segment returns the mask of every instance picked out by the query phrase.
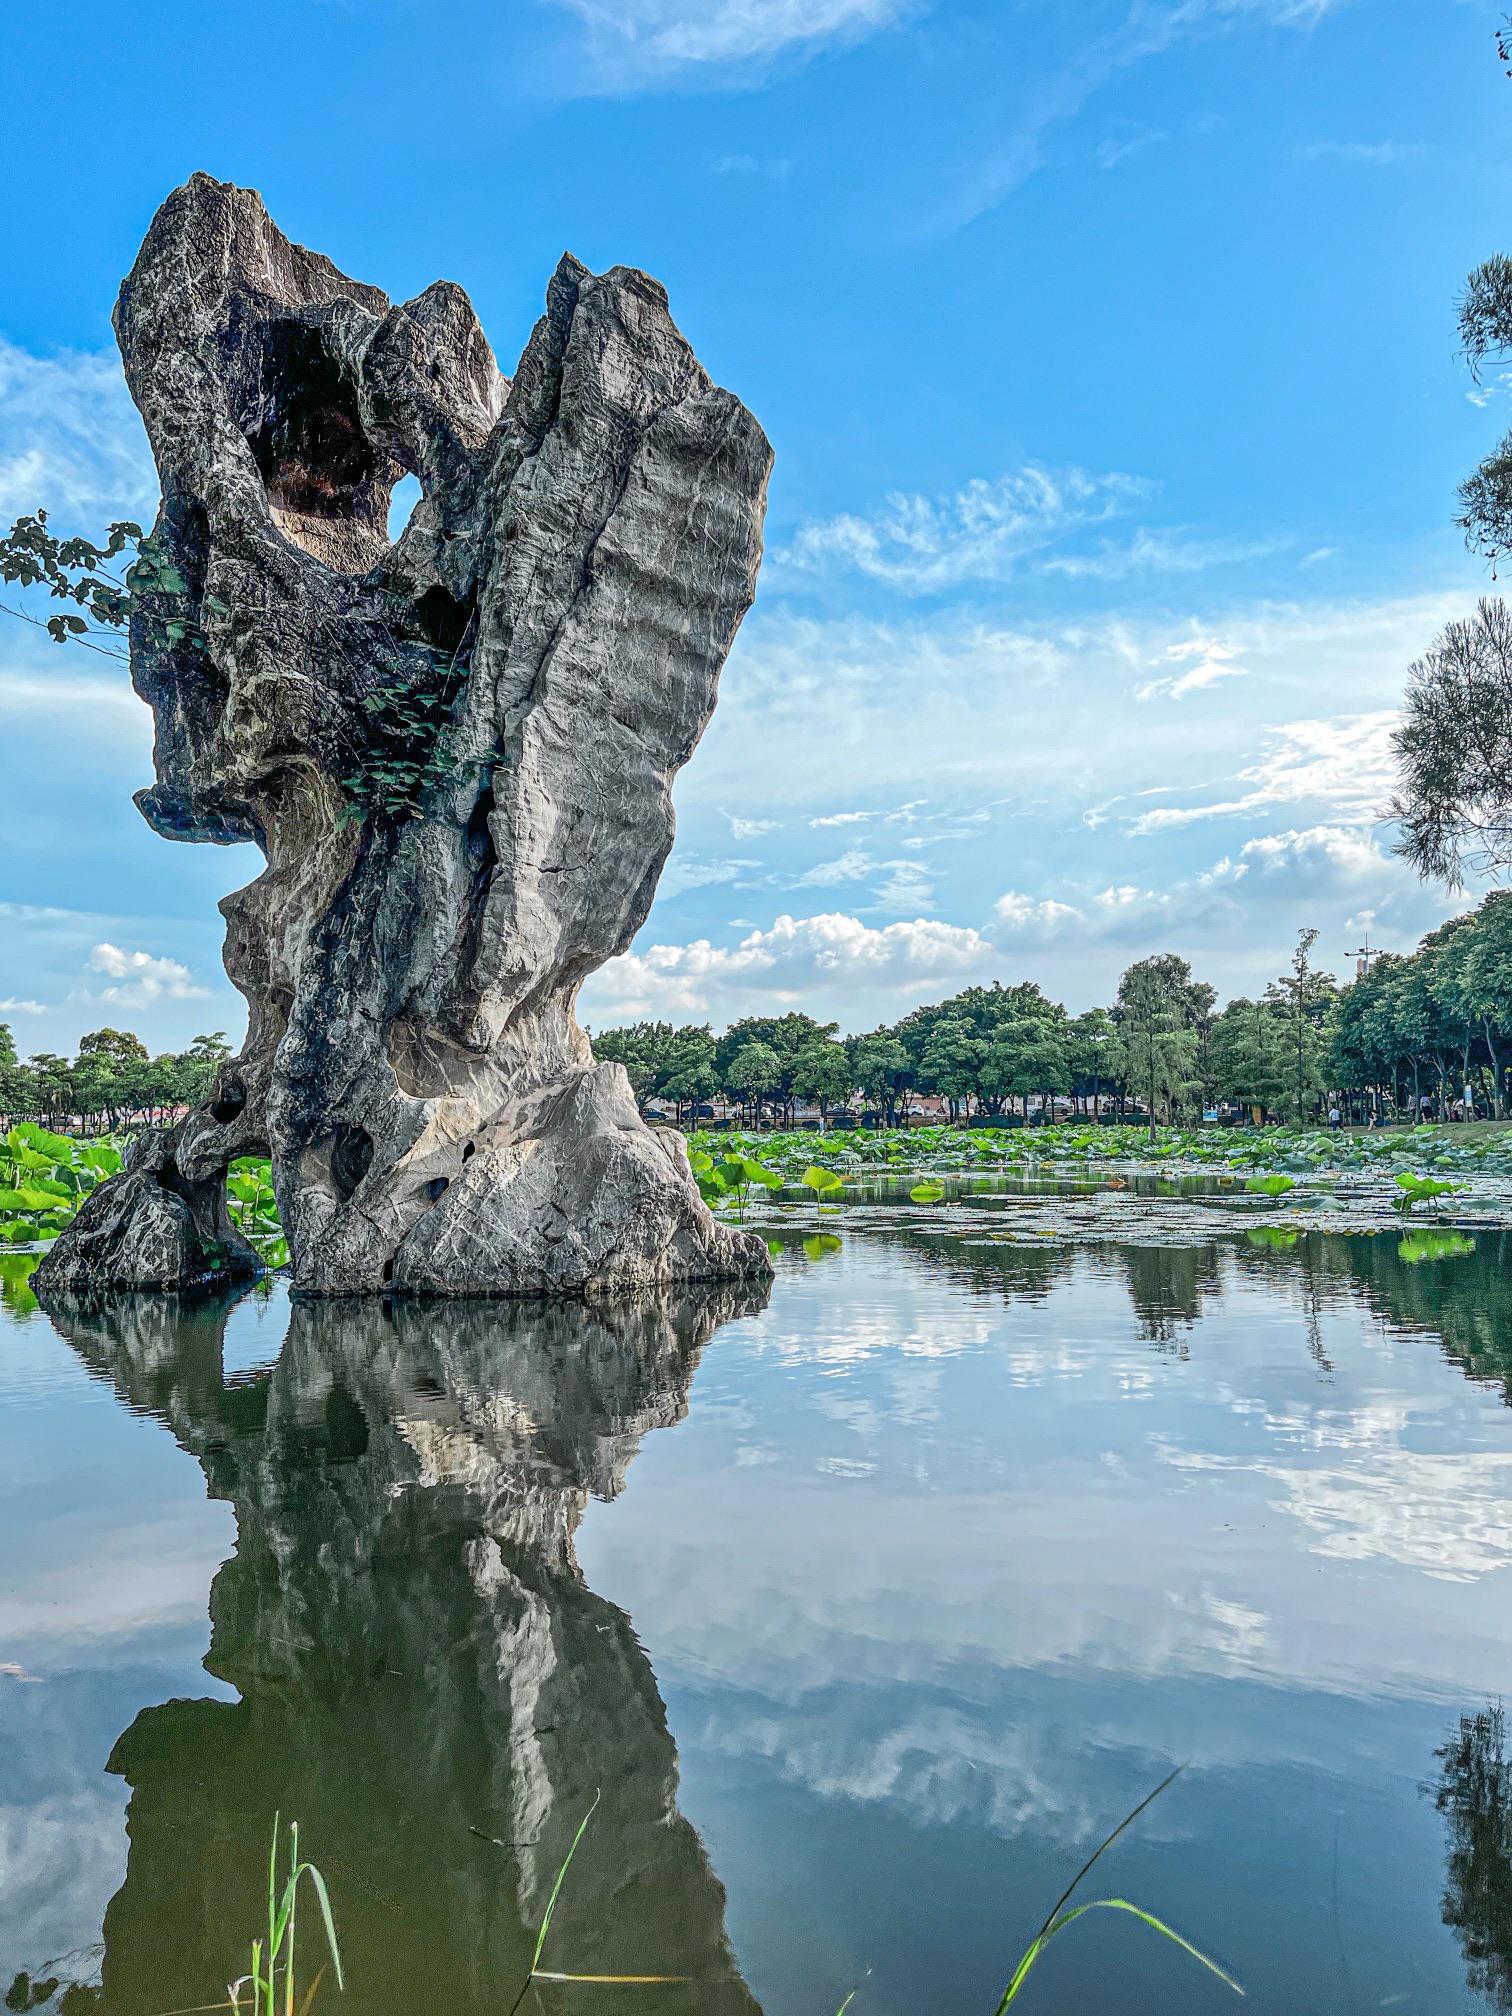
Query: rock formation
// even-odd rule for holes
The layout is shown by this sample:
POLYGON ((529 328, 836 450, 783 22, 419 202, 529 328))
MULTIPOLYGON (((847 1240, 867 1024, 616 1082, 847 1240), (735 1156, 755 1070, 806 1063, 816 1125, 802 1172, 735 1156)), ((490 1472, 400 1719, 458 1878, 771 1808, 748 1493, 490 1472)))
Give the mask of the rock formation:
MULTIPOLYGON (((768 1286, 728 1281, 589 1303, 298 1303, 276 1367, 227 1382, 221 1372, 225 1308, 144 1295, 55 1309, 59 1330, 135 1412, 160 1419, 204 1469, 209 1494, 233 1507, 237 1543, 212 1588, 209 1671, 239 1698, 178 1700, 145 1710, 117 1742, 109 1765, 130 1783, 128 1872, 106 1915, 102 2007, 122 2016, 200 2005, 245 1967, 275 1810, 299 1818, 301 1846, 329 1880, 352 2006, 379 2016, 438 2006, 462 2016, 499 2016, 516 2001, 557 1870, 596 1792, 602 1795, 557 1906, 544 1965, 571 1972, 684 1975, 685 1987, 582 1989, 596 2016, 756 2016, 725 1935, 723 1890, 695 1830, 677 1809, 677 1756, 654 1674, 626 1615, 585 1586, 572 1540, 589 1497, 616 1498, 644 1434, 682 1419, 700 1347, 721 1321, 760 1307, 768 1286)), ((320 1950, 313 1912, 299 1938, 312 1979, 320 1950)))
POLYGON ((674 833, 670 786, 711 717, 720 669, 754 589, 771 449, 749 412, 699 367, 654 279, 622 267, 598 277, 564 256, 512 382, 501 376, 466 295, 442 281, 400 306, 280 234, 256 194, 197 175, 159 210, 116 308, 119 346, 163 479, 163 506, 132 598, 131 676, 154 710, 156 783, 137 800, 155 830, 175 840, 258 843, 268 864, 254 884, 225 900, 227 972, 249 1002, 249 1035, 201 1110, 139 1144, 123 1174, 102 1187, 37 1271, 38 1292, 186 1285, 256 1264, 226 1220, 223 1176, 233 1157, 270 1152, 296 1288, 316 1294, 563 1295, 768 1271, 761 1241, 713 1220, 698 1196, 680 1137, 643 1125, 621 1066, 595 1065, 573 1008, 584 977, 627 946, 646 915, 674 833), (386 529, 392 486, 411 471, 424 495, 395 543, 386 529))

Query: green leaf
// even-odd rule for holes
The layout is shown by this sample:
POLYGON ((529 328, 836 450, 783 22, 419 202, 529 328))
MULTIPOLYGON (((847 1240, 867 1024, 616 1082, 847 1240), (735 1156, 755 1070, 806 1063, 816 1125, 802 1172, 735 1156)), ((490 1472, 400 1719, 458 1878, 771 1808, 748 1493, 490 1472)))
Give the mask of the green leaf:
POLYGON ((934 1179, 927 1179, 913 1186, 909 1192, 910 1200, 919 1204, 933 1204, 942 1201, 946 1195, 945 1184, 934 1179))

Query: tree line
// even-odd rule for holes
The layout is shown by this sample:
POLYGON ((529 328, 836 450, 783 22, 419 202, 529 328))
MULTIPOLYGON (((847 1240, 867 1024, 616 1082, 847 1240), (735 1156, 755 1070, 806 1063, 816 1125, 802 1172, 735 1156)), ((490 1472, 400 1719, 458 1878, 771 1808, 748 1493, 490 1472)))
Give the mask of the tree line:
POLYGON ((107 1027, 83 1036, 73 1059, 45 1051, 20 1059, 10 1026, 0 1022, 0 1116, 8 1126, 20 1120, 37 1120, 52 1130, 98 1134, 118 1132, 130 1126, 163 1120, 204 1100, 221 1062, 232 1053, 223 1032, 197 1036, 186 1051, 152 1056, 137 1035, 107 1027))
POLYGON ((742 1018, 717 1038, 707 1026, 644 1021, 593 1035, 595 1057, 624 1064, 640 1102, 661 1101, 683 1122, 716 1097, 730 1101, 749 1125, 792 1125, 798 1105, 816 1106, 823 1117, 862 1106, 890 1125, 906 1124, 918 1094, 939 1095, 952 1118, 1028 1115, 1063 1100, 1075 1111, 1178 1125, 1220 1105, 1297 1125, 1323 1118, 1336 1104, 1345 1118, 1451 1116, 1469 1091, 1472 1109, 1505 1118, 1512 1056, 1512 891, 1494 891, 1474 911, 1445 922, 1410 955, 1376 954, 1349 985, 1314 965, 1315 930, 1301 930, 1288 967, 1255 998, 1237 997, 1218 1010, 1216 991, 1174 953, 1142 958, 1123 972, 1113 1004, 1073 1016, 1032 982, 975 986, 865 1034, 842 1038, 837 1027, 800 1012, 742 1018))

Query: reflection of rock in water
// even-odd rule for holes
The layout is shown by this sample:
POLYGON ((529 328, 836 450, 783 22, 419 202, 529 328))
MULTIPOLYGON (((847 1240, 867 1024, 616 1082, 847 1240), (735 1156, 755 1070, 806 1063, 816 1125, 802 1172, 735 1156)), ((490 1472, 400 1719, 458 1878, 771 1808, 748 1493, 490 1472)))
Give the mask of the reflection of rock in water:
POLYGON ((237 1688, 240 1702, 176 1701, 143 1713, 119 1741, 111 1765, 131 1783, 129 1874, 106 1916, 105 2008, 145 2013, 202 2003, 243 1968, 260 1907, 259 1868, 276 1810, 300 1820, 302 1841, 332 1885, 354 2006, 365 2011, 507 2010, 521 1982, 553 1877, 597 1789, 603 1799, 558 1907, 545 1964, 576 1972, 671 1972, 697 1978, 689 1990, 588 1989, 595 2016, 625 2008, 750 2009, 724 1937, 723 1894, 694 1831, 675 1811, 676 1758, 652 1672, 625 1616, 584 1586, 572 1540, 589 1494, 615 1496, 643 1434, 682 1418, 697 1348, 723 1319, 759 1305, 761 1287, 704 1286, 614 1305, 297 1305, 277 1369, 241 1387, 220 1382, 217 1325, 143 1304, 61 1323, 89 1362, 113 1374, 129 1404, 161 1414, 238 1516, 238 1546, 213 1585, 210 1670, 237 1688))
POLYGON ((1500 1705, 1460 1719, 1458 1730, 1436 1754, 1441 1768, 1435 1790, 1436 1804, 1447 1820, 1448 1848, 1442 1916, 1459 1937, 1470 1987, 1484 1994, 1498 2011, 1512 2011, 1512 1761, 1506 1756, 1504 1715, 1500 1705))

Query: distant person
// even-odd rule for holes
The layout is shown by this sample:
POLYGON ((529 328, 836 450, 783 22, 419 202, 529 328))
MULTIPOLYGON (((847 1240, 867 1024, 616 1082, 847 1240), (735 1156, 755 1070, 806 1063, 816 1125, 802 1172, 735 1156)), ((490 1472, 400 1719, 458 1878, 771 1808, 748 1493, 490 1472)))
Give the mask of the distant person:
POLYGON ((1329 1108, 1328 1118, 1329 1126, 1332 1131, 1339 1131, 1341 1124, 1341 1113, 1338 1105, 1334 1105, 1329 1108))
POLYGON ((1432 1119, 1433 1100, 1431 1094, 1424 1093, 1420 1096, 1419 1105, 1420 1122, 1427 1125, 1432 1119))

